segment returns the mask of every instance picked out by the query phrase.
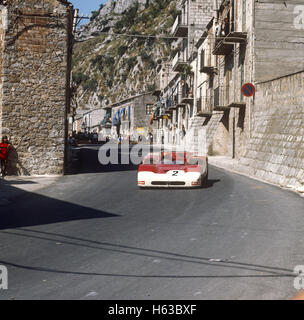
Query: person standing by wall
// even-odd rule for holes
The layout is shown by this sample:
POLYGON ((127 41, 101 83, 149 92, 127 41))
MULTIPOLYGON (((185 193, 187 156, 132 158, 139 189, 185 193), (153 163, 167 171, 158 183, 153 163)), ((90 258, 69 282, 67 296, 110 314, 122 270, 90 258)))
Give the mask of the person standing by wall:
POLYGON ((3 136, 0 145, 0 160, 1 172, 1 176, 3 179, 6 173, 7 163, 7 161, 9 152, 12 148, 8 140, 8 138, 7 136, 3 136))

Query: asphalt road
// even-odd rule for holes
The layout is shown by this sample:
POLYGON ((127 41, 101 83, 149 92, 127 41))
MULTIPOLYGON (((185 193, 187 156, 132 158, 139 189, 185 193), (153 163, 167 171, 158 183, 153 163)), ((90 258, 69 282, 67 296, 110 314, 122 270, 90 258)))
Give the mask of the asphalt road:
POLYGON ((9 279, 9 290, 0 290, 0 299, 289 299, 297 292, 293 287, 294 276, 293 271, 295 265, 304 265, 304 200, 296 194, 212 167, 209 171, 209 183, 205 188, 192 190, 139 190, 136 185, 136 166, 102 166, 97 163, 97 154, 95 148, 83 148, 81 152, 81 163, 73 168, 73 174, 61 178, 59 182, 36 193, 23 194, 15 203, 0 208, 0 264, 8 267, 9 279))

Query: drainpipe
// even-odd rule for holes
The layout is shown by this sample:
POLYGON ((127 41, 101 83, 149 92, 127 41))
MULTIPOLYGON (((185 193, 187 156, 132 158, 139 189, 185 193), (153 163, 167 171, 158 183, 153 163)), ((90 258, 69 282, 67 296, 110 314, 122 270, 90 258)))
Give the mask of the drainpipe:
MULTIPOLYGON (((251 50, 251 67, 250 78, 250 82, 253 83, 254 79, 253 75, 254 71, 254 45, 255 27, 255 1, 252 1, 252 22, 251 39, 251 47, 250 52, 251 50)), ((250 98, 249 101, 249 138, 251 138, 252 130, 252 110, 253 98, 250 98)))
MULTIPOLYGON (((233 135, 232 140, 233 138, 232 145, 232 158, 235 159, 236 155, 235 148, 236 150, 236 108, 233 108, 233 135)), ((234 43, 234 99, 235 101, 236 88, 236 84, 237 62, 237 45, 238 44, 234 43)), ((231 0, 232 5, 233 3, 234 17, 234 22, 233 20, 234 25, 234 29, 236 32, 236 5, 234 2, 234 0, 231 0)))
POLYGON ((194 101, 193 108, 193 112, 196 116, 197 112, 197 98, 198 80, 198 74, 199 64, 198 62, 199 58, 198 51, 196 48, 196 64, 195 75, 193 87, 193 95, 194 101))

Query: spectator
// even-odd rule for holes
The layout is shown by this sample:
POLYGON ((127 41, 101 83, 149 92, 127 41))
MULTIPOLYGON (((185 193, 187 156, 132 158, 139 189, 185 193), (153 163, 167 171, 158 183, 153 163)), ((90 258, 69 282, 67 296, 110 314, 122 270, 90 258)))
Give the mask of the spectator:
POLYGON ((1 175, 3 179, 6 174, 7 164, 7 162, 9 152, 12 148, 10 142, 9 144, 8 138, 7 136, 3 136, 2 141, 0 144, 0 159, 1 175))

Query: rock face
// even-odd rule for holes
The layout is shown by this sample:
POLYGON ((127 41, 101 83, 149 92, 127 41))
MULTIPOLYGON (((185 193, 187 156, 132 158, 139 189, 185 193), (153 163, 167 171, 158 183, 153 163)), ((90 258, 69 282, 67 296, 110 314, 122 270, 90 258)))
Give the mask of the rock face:
POLYGON ((88 26, 84 26, 80 27, 76 36, 76 39, 83 41, 91 38, 95 36, 99 32, 107 31, 109 27, 113 27, 117 19, 116 15, 120 15, 126 10, 131 7, 136 3, 138 3, 142 9, 146 3, 149 3, 145 0, 109 0, 101 9, 98 15, 88 26))
POLYGON ((67 96, 70 78, 70 72, 72 33, 71 24, 73 16, 72 8, 66 0, 11 0, 5 5, 0 5, 0 71, 3 76, 0 80, 0 134, 8 134, 14 149, 9 158, 9 174, 37 175, 52 174, 62 174, 64 169, 66 130, 66 116, 69 103, 67 96))
POLYGON ((78 42, 75 46, 73 61, 73 75, 78 88, 77 93, 77 106, 83 109, 94 109, 108 106, 117 101, 123 100, 128 97, 153 91, 157 73, 164 63, 169 63, 172 56, 173 40, 164 38, 170 36, 170 32, 178 12, 179 1, 165 0, 138 1, 132 0, 126 1, 122 0, 112 1, 105 5, 90 23, 81 27, 76 36, 78 42), (124 36, 123 34, 141 35, 140 37, 132 36, 124 36), (164 36, 156 40, 156 36, 164 36))
POLYGON ((144 5, 148 2, 145 0, 111 0, 107 2, 100 12, 100 15, 104 15, 112 13, 117 14, 122 14, 124 11, 137 2, 142 5, 144 5))

